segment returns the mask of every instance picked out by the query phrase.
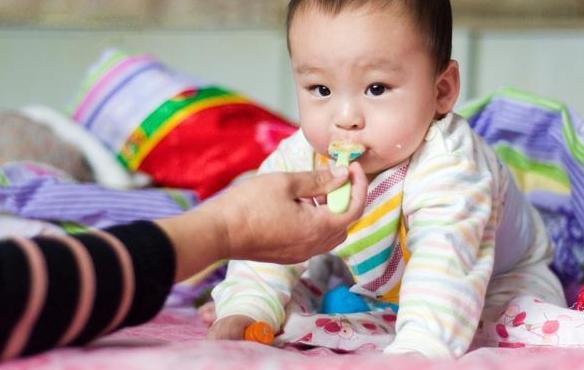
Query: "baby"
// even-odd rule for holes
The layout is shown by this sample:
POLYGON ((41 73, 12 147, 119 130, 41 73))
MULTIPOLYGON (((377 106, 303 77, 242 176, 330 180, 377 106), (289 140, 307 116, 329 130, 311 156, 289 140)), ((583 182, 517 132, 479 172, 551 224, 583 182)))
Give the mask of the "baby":
MULTIPOLYGON (((451 59, 452 14, 450 0, 293 0, 289 3, 288 40, 300 112, 301 130, 283 143, 262 165, 261 172, 311 170, 328 166, 332 161, 326 151, 330 143, 339 140, 363 145, 367 149, 358 160, 370 180, 366 209, 361 219, 350 227, 348 239, 333 250, 347 265, 355 281, 350 291, 373 301, 381 302, 398 312, 395 337, 385 353, 416 353, 431 357, 459 357, 467 351, 481 319, 494 319, 516 296, 529 295, 565 307, 565 300, 559 281, 548 267, 552 256, 552 249, 539 216, 517 189, 508 171, 464 119, 452 112, 460 87, 458 63, 451 59)), ((277 331, 282 328, 293 289, 307 264, 288 266, 240 261, 231 261, 226 280, 213 291, 218 319, 211 327, 210 337, 222 339, 241 339, 245 327, 254 321, 266 321, 277 331)))

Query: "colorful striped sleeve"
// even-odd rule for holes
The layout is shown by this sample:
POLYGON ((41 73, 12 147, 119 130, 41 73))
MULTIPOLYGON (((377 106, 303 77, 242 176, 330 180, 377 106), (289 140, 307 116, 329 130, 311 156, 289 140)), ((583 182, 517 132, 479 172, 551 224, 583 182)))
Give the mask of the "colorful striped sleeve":
POLYGON ((384 352, 389 353, 418 352, 430 357, 459 357, 466 352, 472 340, 481 315, 487 286, 493 269, 494 259, 495 234, 497 222, 497 175, 492 173, 485 158, 477 159, 467 152, 459 152, 430 156, 412 166, 407 180, 403 206, 408 225, 407 247, 412 254, 404 273, 400 295, 400 305, 396 326, 396 339, 384 352))
MULTIPOLYGON (((218 319, 234 315, 242 315, 250 317, 258 321, 265 321, 278 331, 285 319, 285 307, 291 296, 293 288, 298 281, 300 276, 307 268, 307 263, 288 266, 284 265, 246 261, 230 261, 228 268, 226 279, 213 290, 212 295, 216 305, 216 311, 218 319)), ((311 150, 302 150, 308 146, 300 131, 283 142, 264 162, 260 168, 260 173, 306 170, 311 168, 311 150)))
POLYGON ((263 321, 268 323, 278 332, 285 319, 285 306, 289 302, 294 287, 299 280, 300 276, 306 269, 307 263, 292 265, 283 265, 245 261, 230 261, 226 279, 213 290, 212 294, 216 304, 216 313, 218 319, 234 315, 242 315, 252 318, 257 321, 263 321))
POLYGON ((4 302, 0 307, 0 360, 29 355, 60 346, 84 344, 102 335, 123 327, 142 323, 152 318, 161 308, 174 280, 175 266, 174 251, 167 236, 153 223, 144 221, 72 236, 45 236, 29 239, 14 237, 0 242, 0 301, 4 302))

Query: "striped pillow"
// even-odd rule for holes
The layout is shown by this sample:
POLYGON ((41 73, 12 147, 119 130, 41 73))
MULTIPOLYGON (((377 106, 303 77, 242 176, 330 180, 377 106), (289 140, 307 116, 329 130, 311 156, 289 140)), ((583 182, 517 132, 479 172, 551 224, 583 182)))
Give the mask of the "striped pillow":
POLYGON ((72 115, 75 120, 96 136, 117 155, 118 160, 132 171, 141 171, 149 174, 158 185, 193 189, 202 200, 224 187, 239 174, 257 168, 270 152, 274 150, 280 141, 295 131, 295 127, 282 118, 266 110, 247 98, 222 87, 206 84, 171 69, 151 56, 145 55, 129 55, 117 50, 111 49, 104 52, 99 61, 91 67, 84 82, 72 115))
POLYGON ((553 266, 566 287, 576 284, 583 278, 582 267, 584 263, 584 122, 573 110, 561 103, 509 88, 505 88, 462 109, 461 114, 467 118, 475 131, 494 147, 499 157, 511 170, 520 188, 542 215, 548 232, 555 245, 555 252, 553 266))

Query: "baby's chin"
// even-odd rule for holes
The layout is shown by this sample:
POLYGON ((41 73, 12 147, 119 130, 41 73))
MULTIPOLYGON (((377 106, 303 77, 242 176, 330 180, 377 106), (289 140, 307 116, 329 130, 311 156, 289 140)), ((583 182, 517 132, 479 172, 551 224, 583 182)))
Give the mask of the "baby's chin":
POLYGON ((386 169, 380 168, 376 168, 372 166, 368 166, 367 163, 366 163, 359 161, 364 171, 367 178, 370 183, 381 173, 386 169))
POLYGON ((388 169, 394 168, 404 161, 400 161, 394 164, 387 164, 381 165, 377 164, 367 163, 367 161, 359 161, 362 167, 369 182, 373 181, 376 177, 388 169))
POLYGON ((369 183, 373 182, 376 177, 381 173, 379 172, 375 173, 366 173, 366 176, 369 183))

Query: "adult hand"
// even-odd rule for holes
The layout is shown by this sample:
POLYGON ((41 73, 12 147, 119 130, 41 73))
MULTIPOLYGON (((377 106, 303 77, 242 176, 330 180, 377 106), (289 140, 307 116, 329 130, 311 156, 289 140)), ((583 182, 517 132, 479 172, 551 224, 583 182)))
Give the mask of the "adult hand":
POLYGON ((348 171, 334 174, 327 170, 316 172, 267 174, 252 178, 207 201, 191 212, 157 222, 171 239, 176 251, 176 280, 179 281, 190 276, 218 259, 241 259, 288 264, 301 262, 315 255, 326 252, 346 239, 348 226, 360 217, 365 205, 367 182, 366 176, 358 163, 352 163, 348 171), (341 186, 349 177, 353 184, 351 202, 345 214, 333 214, 324 206, 317 207, 303 199, 321 196, 341 186))
POLYGON ((242 259, 289 264, 301 262, 311 257, 328 251, 346 239, 348 226, 359 218, 364 208, 367 186, 367 180, 360 165, 355 163, 348 170, 334 176, 329 170, 312 173, 281 173, 258 176, 231 189, 218 199, 214 205, 224 216, 229 241, 224 244, 223 258, 242 259), (347 212, 339 215, 331 213, 326 206, 317 207, 311 202, 301 200, 321 196, 337 188, 347 181, 349 175, 353 184, 352 199, 347 212))

